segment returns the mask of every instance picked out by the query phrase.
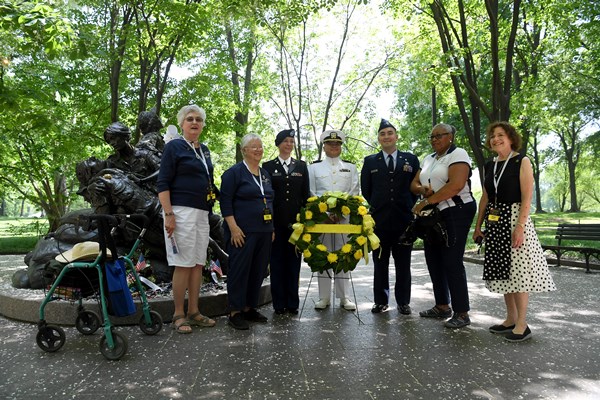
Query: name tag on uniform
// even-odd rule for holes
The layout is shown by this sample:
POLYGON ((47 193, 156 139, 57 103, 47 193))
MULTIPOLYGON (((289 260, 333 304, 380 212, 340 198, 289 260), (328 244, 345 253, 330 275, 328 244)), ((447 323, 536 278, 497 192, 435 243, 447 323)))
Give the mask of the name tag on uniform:
POLYGON ((303 175, 302 173, 298 172, 294 172, 290 175, 296 177, 302 177, 303 175))
POLYGON ((339 172, 351 172, 350 169, 340 169, 339 172))

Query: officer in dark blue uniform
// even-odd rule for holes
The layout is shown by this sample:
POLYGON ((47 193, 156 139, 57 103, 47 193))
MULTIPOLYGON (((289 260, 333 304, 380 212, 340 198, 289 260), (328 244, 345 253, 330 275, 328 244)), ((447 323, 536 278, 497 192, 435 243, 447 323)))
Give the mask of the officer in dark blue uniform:
POLYGON ((271 175, 274 192, 274 219, 275 237, 271 251, 270 268, 272 303, 276 314, 283 314, 287 311, 292 314, 298 314, 299 298, 298 291, 301 260, 301 255, 288 240, 292 232, 291 225, 296 222, 296 215, 305 204, 309 196, 309 179, 307 165, 304 161, 293 159, 291 155, 295 144, 294 140, 295 132, 292 128, 278 133, 275 140, 275 144, 279 150, 279 157, 264 163, 262 167, 271 175))
POLYGON ((406 229, 413 217, 411 210, 416 200, 416 196, 410 192, 410 184, 419 169, 419 162, 417 157, 411 153, 398 151, 397 144, 398 137, 395 127, 388 121, 382 118, 378 132, 378 141, 383 149, 379 153, 365 157, 361 174, 361 188, 362 194, 369 204, 371 213, 375 221, 375 232, 380 239, 381 249, 373 252, 374 268, 374 304, 371 311, 376 314, 388 310, 389 294, 389 263, 390 253, 393 257, 396 271, 395 296, 399 312, 405 315, 411 314, 410 302, 411 290, 411 273, 410 268, 412 245, 407 246, 399 244, 399 238, 406 229))

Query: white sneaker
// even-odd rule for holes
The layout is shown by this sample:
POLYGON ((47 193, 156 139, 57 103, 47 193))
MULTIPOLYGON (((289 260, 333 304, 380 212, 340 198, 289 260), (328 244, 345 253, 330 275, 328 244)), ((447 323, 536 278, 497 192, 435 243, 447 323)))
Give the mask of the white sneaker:
POLYGON ((344 308, 345 310, 352 311, 356 310, 356 306, 350 299, 346 298, 340 300, 340 306, 344 308))
POLYGON ((315 304, 315 309, 319 309, 321 310, 326 308, 330 305, 330 301, 327 299, 319 299, 315 304))

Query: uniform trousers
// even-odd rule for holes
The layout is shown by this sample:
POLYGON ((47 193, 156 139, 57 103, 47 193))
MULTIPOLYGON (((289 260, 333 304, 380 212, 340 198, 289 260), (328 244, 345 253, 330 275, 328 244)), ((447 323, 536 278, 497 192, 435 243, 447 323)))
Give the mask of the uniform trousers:
MULTIPOLYGON (((350 281, 351 273, 341 272, 334 275, 333 270, 329 270, 318 274, 319 298, 327 300, 331 298, 331 278, 333 278, 335 283, 335 289, 336 297, 340 299, 349 298, 351 290, 351 285, 350 281)), ((340 249, 347 241, 346 235, 340 234, 323 234, 321 238, 322 244, 332 251, 340 249)))
POLYGON ((253 308, 257 307, 261 288, 267 269, 270 256, 272 241, 272 232, 251 232, 245 234, 245 242, 243 246, 238 248, 231 244, 230 237, 226 237, 227 243, 227 251, 229 255, 229 268, 227 278, 227 290, 229 307, 230 311, 242 311, 246 307, 253 308))
POLYGON ((291 234, 291 230, 287 228, 275 227, 275 238, 272 248, 270 262, 270 268, 271 290, 273 306, 274 310, 297 310, 299 307, 299 281, 301 261, 301 254, 296 251, 295 246, 288 241, 291 234))
POLYGON ((380 238, 380 248, 372 252, 374 267, 374 304, 387 305, 389 302, 389 263, 390 255, 394 257, 395 277, 394 293, 397 304, 400 305, 410 304, 411 292, 411 261, 412 245, 407 246, 399 244, 399 239, 407 226, 401 225, 402 230, 375 230, 376 235, 380 238))
POLYGON ((463 260, 466 243, 472 221, 476 211, 476 205, 474 201, 462 204, 447 208, 441 211, 448 235, 448 247, 441 245, 431 245, 426 242, 424 246, 426 261, 433 287, 435 303, 441 305, 451 304, 455 312, 466 312, 470 310, 466 273, 463 260))

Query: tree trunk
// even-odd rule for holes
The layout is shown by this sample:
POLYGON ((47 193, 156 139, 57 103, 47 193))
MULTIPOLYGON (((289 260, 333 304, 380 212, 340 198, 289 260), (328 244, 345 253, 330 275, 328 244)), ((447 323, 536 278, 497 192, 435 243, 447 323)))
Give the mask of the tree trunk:
POLYGON ((538 149, 538 129, 530 136, 533 138, 533 144, 532 148, 533 154, 532 164, 534 177, 534 182, 536 214, 541 214, 545 213, 542 207, 541 197, 540 178, 540 157, 538 149))
POLYGON ((243 160, 240 144, 242 137, 246 135, 249 111, 249 104, 251 97, 252 70, 255 61, 253 49, 255 39, 252 33, 250 43, 245 50, 245 62, 244 83, 242 87, 239 77, 235 44, 232 30, 230 25, 226 23, 225 30, 228 48, 231 63, 230 66, 231 80, 233 91, 233 99, 236 106, 236 110, 234 119, 235 123, 236 147, 236 163, 243 160))

